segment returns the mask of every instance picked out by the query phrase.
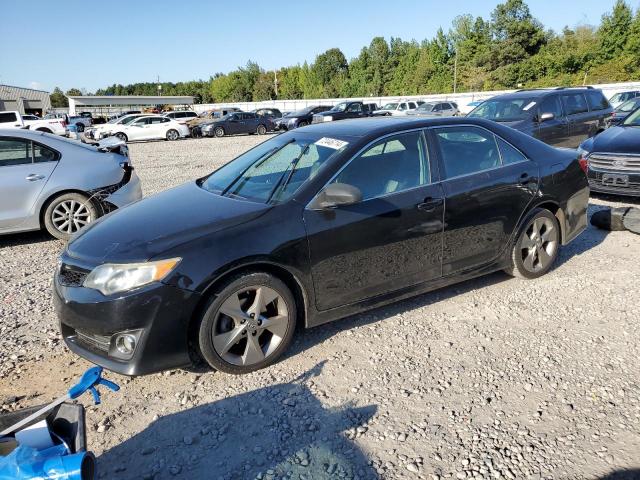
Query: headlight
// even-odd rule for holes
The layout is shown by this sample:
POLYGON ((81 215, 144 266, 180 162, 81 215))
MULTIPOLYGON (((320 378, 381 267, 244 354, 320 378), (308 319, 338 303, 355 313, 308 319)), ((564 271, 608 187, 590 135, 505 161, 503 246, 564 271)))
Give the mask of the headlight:
POLYGON ((331 116, 324 116, 324 120, 325 122, 332 121, 333 121, 333 117, 331 116))
POLYGON ((95 289, 106 295, 110 295, 116 293, 130 290, 165 278, 175 267, 180 262, 181 258, 173 258, 164 260, 150 262, 123 264, 104 264, 94 268, 86 278, 83 284, 84 287, 95 289))

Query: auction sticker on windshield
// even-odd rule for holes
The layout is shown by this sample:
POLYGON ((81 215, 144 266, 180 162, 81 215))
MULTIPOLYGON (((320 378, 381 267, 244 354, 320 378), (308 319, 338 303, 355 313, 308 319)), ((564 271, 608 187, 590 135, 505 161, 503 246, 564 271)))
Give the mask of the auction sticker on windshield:
POLYGON ((349 144, 348 142, 335 139, 327 137, 324 137, 319 140, 315 142, 316 145, 329 148, 338 150, 349 144))

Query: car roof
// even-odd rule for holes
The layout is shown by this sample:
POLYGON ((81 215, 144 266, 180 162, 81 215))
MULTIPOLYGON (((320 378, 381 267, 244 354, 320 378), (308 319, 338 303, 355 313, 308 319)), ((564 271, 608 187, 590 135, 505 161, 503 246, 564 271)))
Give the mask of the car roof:
POLYGON ((456 117, 429 118, 410 116, 404 117, 384 116, 382 117, 374 117, 313 124, 303 128, 304 130, 315 135, 343 137, 363 137, 370 136, 375 137, 389 133, 415 128, 423 128, 437 126, 471 124, 485 127, 495 125, 493 122, 478 118, 456 117))
POLYGON ((581 88, 578 87, 574 88, 551 88, 529 89, 525 89, 498 95, 487 100, 498 99, 506 99, 511 98, 515 99, 520 98, 537 98, 554 93, 585 93, 589 91, 596 91, 600 92, 600 90, 589 88, 581 88))

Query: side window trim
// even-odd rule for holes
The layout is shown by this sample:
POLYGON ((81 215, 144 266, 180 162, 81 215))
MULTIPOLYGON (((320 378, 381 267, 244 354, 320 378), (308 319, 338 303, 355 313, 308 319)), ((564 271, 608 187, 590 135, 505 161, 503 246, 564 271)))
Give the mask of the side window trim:
MULTIPOLYGON (((492 131, 480 125, 466 124, 456 124, 454 125, 445 125, 429 127, 426 129, 434 139, 437 142, 435 131, 436 130, 451 128, 467 127, 480 129, 486 131, 493 137, 500 161, 500 165, 474 172, 462 174, 450 177, 445 177, 441 173, 439 182, 445 182, 471 176, 493 171, 512 165, 515 165, 532 161, 520 149, 516 147, 510 142, 506 140, 492 131), (503 141, 520 153, 524 158, 524 160, 504 165, 502 153, 499 147, 498 139, 503 141)), ((433 145, 437 147, 438 169, 440 170, 444 168, 442 154, 438 143, 433 145)))
MULTIPOLYGON (((420 133, 421 141, 425 147, 424 152, 428 158, 431 181, 425 185, 421 185, 398 192, 389 193, 388 195, 407 192, 417 188, 422 188, 439 182, 439 180, 434 180, 433 169, 433 163, 431 163, 432 151, 427 140, 425 133, 427 129, 423 128, 414 128, 412 129, 399 131, 386 134, 369 142, 351 156, 318 190, 304 208, 307 209, 321 191, 334 181, 351 162, 358 158, 369 149, 376 144, 387 138, 415 132, 420 133)), ((384 198, 382 197, 374 197, 377 198, 384 198)))

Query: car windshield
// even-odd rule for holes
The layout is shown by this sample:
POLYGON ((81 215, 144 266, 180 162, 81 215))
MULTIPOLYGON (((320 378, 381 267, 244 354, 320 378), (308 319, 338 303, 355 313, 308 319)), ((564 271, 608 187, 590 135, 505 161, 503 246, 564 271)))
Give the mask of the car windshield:
POLYGON ((215 194, 265 203, 278 203, 288 200, 303 183, 315 176, 329 158, 346 148, 347 142, 336 141, 331 142, 313 137, 302 138, 282 135, 261 144, 217 170, 207 177, 199 180, 198 184, 204 189, 215 194))
POLYGON ((436 104, 431 104, 427 103, 420 105, 417 109, 418 111, 422 111, 431 112, 433 109, 435 105, 436 104))
POLYGON ((389 103, 383 106, 385 107, 382 107, 382 110, 394 110, 397 108, 398 104, 399 103, 389 103))
POLYGON ((535 98, 528 97, 526 98, 496 99, 488 100, 481 104, 470 113, 469 117, 483 118, 499 122, 508 122, 522 120, 531 117, 534 110, 533 108, 537 103, 535 98))
POLYGON ((624 120, 623 125, 626 126, 630 126, 639 127, 640 125, 640 108, 639 108, 635 110, 624 120))
POLYGON ((348 105, 348 103, 347 102, 343 102, 334 106, 331 110, 340 112, 345 111, 348 105))
POLYGON ((623 94, 621 93, 617 93, 619 94, 615 94, 610 100, 611 103, 617 102, 621 100, 623 94))
POLYGON ((624 103, 616 109, 617 111, 626 112, 630 112, 632 111, 640 105, 640 98, 636 98, 628 101, 624 103))

